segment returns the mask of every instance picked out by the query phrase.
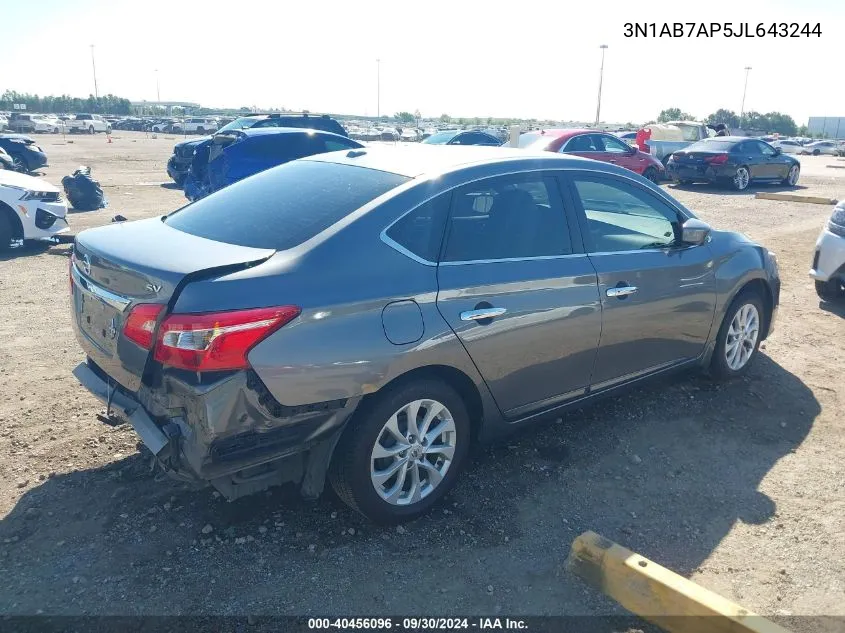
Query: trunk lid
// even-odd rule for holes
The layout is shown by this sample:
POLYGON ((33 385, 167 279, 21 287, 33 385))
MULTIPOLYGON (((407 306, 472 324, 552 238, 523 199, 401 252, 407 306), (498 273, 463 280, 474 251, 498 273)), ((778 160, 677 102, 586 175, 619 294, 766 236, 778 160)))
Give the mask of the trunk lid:
POLYGON ((73 322, 79 342, 86 354, 107 374, 130 391, 138 391, 151 350, 146 350, 123 336, 123 324, 134 306, 141 303, 172 305, 184 285, 191 280, 250 266, 262 262, 274 254, 275 250, 238 246, 198 237, 170 227, 158 217, 136 222, 119 223, 85 231, 76 238, 71 265, 73 284, 73 322))

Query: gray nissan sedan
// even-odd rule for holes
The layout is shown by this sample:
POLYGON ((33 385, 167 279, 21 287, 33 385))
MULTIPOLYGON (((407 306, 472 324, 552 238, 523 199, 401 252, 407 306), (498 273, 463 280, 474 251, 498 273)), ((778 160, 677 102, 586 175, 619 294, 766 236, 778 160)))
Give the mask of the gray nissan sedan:
POLYGON ((741 235, 712 229, 654 184, 620 167, 575 157, 488 147, 397 146, 368 148, 313 156, 262 172, 166 216, 90 229, 76 237, 71 262, 73 324, 88 359, 74 371, 86 387, 108 402, 108 417, 130 422, 162 469, 179 478, 209 483, 230 499, 292 481, 306 498, 319 496, 327 479, 346 503, 376 522, 409 521, 429 509, 453 487, 472 445, 645 379, 696 366, 721 379, 748 371, 761 342, 772 332, 781 286, 775 255, 741 235))

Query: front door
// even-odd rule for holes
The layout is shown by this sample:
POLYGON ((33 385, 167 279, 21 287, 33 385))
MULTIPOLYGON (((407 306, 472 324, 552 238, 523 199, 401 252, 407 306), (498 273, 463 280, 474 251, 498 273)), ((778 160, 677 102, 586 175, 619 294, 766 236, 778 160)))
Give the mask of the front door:
POLYGON ((645 155, 638 152, 618 138, 606 134, 600 136, 604 150, 604 156, 601 160, 608 162, 613 163, 639 174, 643 173, 648 164, 645 155))
POLYGON ((708 244, 686 248, 678 241, 684 216, 668 202, 630 180, 608 174, 597 176, 585 172, 575 173, 571 181, 588 252, 598 274, 603 320, 601 339, 591 380, 591 389, 598 390, 646 373, 699 357, 703 353, 714 315, 716 297, 713 259, 708 244))
POLYGON ((777 153, 769 144, 758 141, 754 141, 759 146, 766 168, 764 173, 768 174, 764 177, 771 179, 785 179, 792 165, 792 161, 781 153, 777 153))
POLYGON ((471 357, 504 415, 514 419, 585 393, 602 328, 596 272, 569 228, 578 220, 567 218, 556 179, 539 171, 523 175, 496 177, 469 184, 455 191, 438 270, 438 308, 471 357))

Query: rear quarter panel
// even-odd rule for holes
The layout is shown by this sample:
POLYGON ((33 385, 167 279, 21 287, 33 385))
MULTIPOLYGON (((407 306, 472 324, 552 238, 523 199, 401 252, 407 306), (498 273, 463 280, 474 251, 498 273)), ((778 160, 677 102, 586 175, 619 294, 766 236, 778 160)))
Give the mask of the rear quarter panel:
MULTIPOLYGON (((485 419, 500 419, 484 382, 458 339, 442 318, 436 306, 437 288, 436 266, 419 263, 381 241, 380 232, 400 215, 430 197, 425 188, 412 188, 366 213, 366 206, 355 220, 335 227, 295 249, 281 252, 264 264, 250 270, 185 286, 174 309, 190 312, 276 305, 295 305, 301 308, 300 316, 257 345, 249 354, 249 363, 279 403, 290 407, 372 394, 411 370, 441 365, 461 371, 473 381, 481 396, 485 419), (422 317, 422 337, 409 344, 394 344, 386 337, 382 316, 385 306, 395 301, 414 301, 422 317)), ((401 314, 418 314, 412 310, 401 314)))

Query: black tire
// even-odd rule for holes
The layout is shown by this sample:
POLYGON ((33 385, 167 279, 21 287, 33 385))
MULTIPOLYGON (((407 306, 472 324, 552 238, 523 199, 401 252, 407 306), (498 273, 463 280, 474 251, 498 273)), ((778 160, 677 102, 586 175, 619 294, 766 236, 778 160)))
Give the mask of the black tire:
POLYGON ((841 301, 845 300, 845 282, 837 278, 833 278, 825 282, 819 281, 815 281, 815 289, 820 299, 827 302, 841 301))
POLYGON ((660 183, 660 175, 657 169, 653 167, 648 167, 643 173, 643 177, 644 177, 658 186, 660 183))
POLYGON ((384 524, 394 524, 412 520, 425 513, 446 494, 452 489, 467 455, 471 437, 469 417, 463 400, 455 390, 440 380, 432 379, 420 379, 388 390, 378 394, 358 411, 348 425, 335 451, 329 471, 329 480, 334 490, 342 501, 375 523, 384 524), (448 469, 441 482, 426 496, 416 503, 405 505, 393 505, 382 499, 376 491, 371 479, 371 453, 387 421, 407 404, 421 399, 431 399, 443 404, 451 414, 455 425, 455 451, 448 469))
POLYGON ((748 166, 742 165, 737 168, 735 176, 731 180, 731 184, 736 191, 746 191, 751 183, 750 170, 748 166), (741 176, 742 170, 744 170, 746 177, 744 180, 741 176))
POLYGON ((205 131, 204 127, 200 126, 196 128, 196 133, 200 134, 201 135, 205 133, 205 131))
POLYGON ((820 150, 818 149, 814 149, 812 153, 813 156, 817 156, 820 155, 820 150))
POLYGON ((766 325, 770 316, 765 309, 763 298, 754 290, 748 289, 743 291, 732 301, 726 313, 717 335, 716 343, 710 365, 710 374, 714 379, 722 381, 729 380, 746 373, 753 363, 757 355, 762 337, 763 329, 766 325), (743 366, 737 369, 732 368, 728 365, 726 354, 728 331, 734 318, 741 308, 751 303, 756 308, 758 316, 758 335, 750 356, 743 366))
POLYGON ((93 125, 90 125, 89 128, 89 134, 93 135, 95 134, 95 130, 93 125))
POLYGON ((4 210, 0 210, 0 252, 5 252, 11 248, 11 244, 14 234, 13 226, 11 220, 4 210))
POLYGON ((800 165, 794 165, 788 170, 787 175, 781 182, 782 185, 787 186, 796 186, 800 177, 800 165), (794 169, 795 171, 794 182, 790 182, 794 169))

